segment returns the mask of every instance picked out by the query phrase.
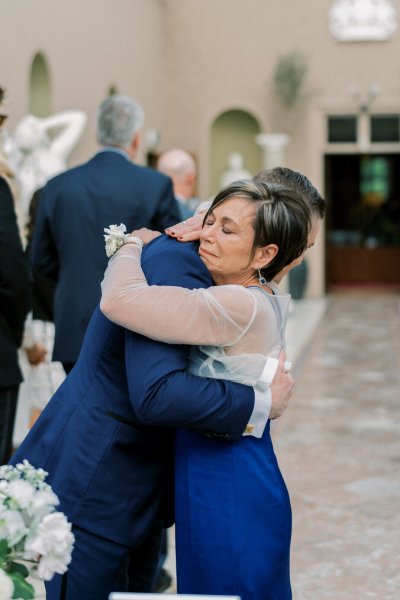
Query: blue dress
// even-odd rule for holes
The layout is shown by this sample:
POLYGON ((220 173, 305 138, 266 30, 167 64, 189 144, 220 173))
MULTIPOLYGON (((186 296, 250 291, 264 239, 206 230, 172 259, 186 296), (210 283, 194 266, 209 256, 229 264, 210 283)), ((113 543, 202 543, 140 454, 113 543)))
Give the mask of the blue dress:
POLYGON ((291 533, 291 510, 289 496, 276 459, 271 440, 268 422, 262 438, 244 437, 240 442, 225 442, 219 439, 211 439, 191 431, 178 431, 176 436, 175 489, 176 555, 179 593, 239 595, 242 600, 288 600, 292 597, 291 592, 289 568, 289 556, 291 533))
MULTIPOLYGON (((176 552, 178 593, 185 594, 239 595, 242 600, 288 600, 292 598, 290 580, 291 509, 289 495, 275 456, 270 433, 270 420, 261 439, 248 436, 236 442, 213 439, 189 430, 177 432, 175 446, 175 498, 176 552)), ((190 370, 194 373, 210 377, 224 377, 254 384, 248 374, 254 369, 259 372, 258 358, 254 353, 248 365, 244 356, 227 356, 224 348, 201 346, 192 349, 190 370), (241 363, 231 365, 232 359, 241 363), (230 371, 228 376, 223 370, 230 371)), ((262 293, 263 299, 273 310, 277 325, 275 340, 282 344, 289 299, 262 293)), ((252 293, 261 294, 259 288, 252 293)))

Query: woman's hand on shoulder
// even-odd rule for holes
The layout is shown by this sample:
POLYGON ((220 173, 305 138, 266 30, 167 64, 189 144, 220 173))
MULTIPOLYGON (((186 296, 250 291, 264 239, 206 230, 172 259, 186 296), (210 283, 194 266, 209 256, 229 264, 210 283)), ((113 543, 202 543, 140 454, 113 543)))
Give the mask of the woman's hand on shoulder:
POLYGON ((199 213, 165 230, 165 233, 171 237, 173 237, 182 242, 194 241, 199 239, 203 224, 204 217, 204 213, 199 213))
POLYGON ((144 245, 148 244, 156 238, 160 236, 161 234, 160 232, 151 230, 146 228, 142 228, 138 230, 134 230, 128 235, 141 239, 144 245))

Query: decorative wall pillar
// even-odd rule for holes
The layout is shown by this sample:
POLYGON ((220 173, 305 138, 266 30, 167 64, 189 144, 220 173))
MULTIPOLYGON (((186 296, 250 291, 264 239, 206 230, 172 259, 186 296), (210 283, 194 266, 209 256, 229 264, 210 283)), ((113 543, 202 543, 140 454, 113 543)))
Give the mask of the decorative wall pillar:
MULTIPOLYGON (((280 133, 274 134, 258 134, 255 139, 257 144, 261 145, 263 152, 263 169, 269 170, 278 167, 285 166, 285 150, 291 138, 286 134, 280 133)), ((288 277, 285 277, 280 284, 280 289, 282 293, 288 292, 288 277)))
POLYGON ((260 134, 256 136, 256 142, 263 148, 263 169, 270 169, 281 166, 285 166, 285 150, 291 138, 286 134, 280 133, 274 134, 260 134))

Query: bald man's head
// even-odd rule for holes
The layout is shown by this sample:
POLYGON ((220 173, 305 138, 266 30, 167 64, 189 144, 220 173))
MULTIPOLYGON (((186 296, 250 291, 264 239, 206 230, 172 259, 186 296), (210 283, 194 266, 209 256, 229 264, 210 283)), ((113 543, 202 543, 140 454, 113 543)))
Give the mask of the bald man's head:
POLYGON ((192 156, 186 151, 177 148, 166 151, 159 157, 158 164, 158 170, 168 176, 172 179, 175 195, 186 200, 193 196, 196 177, 196 164, 192 156))

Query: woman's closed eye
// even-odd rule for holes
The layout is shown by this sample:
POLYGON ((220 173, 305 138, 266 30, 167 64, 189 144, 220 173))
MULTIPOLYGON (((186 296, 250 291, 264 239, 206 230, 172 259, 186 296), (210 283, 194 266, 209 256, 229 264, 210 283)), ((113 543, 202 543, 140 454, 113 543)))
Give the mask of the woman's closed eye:
MULTIPOLYGON (((222 225, 221 227, 221 231, 225 234, 232 234, 233 232, 232 230, 226 227, 226 225, 222 225)), ((209 227, 215 224, 215 220, 209 219, 205 221, 204 226, 205 227, 209 227)))

